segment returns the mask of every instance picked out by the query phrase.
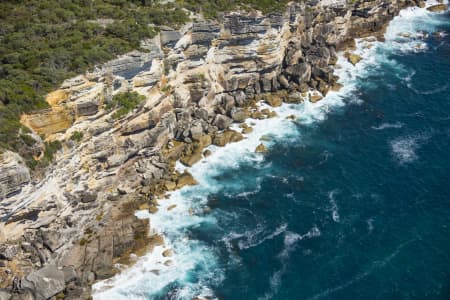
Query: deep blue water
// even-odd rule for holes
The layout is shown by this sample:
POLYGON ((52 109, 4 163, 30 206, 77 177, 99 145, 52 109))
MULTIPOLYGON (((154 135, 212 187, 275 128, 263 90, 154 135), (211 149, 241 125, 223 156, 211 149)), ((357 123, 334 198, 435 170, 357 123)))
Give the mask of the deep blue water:
MULTIPOLYGON (((282 138, 275 142, 265 160, 266 169, 249 162, 238 169, 225 170, 215 178, 225 187, 217 193, 208 195, 218 222, 214 230, 205 225, 191 231, 192 237, 206 242, 216 248, 220 268, 224 269, 225 278, 214 290, 219 299, 256 299, 260 297, 270 299, 450 299, 450 87, 450 45, 448 36, 444 39, 427 39, 429 50, 421 53, 389 54, 389 59, 361 81, 350 98, 358 101, 330 114, 325 122, 297 126, 302 137, 287 141, 282 138), (237 182, 241 183, 241 188, 228 193, 227 186, 233 186, 237 182)), ((449 31, 448 22, 439 29, 449 31)))
POLYGON ((223 299, 450 299, 450 36, 438 38, 431 35, 425 39, 402 40, 395 35, 403 30, 450 31, 450 14, 418 16, 405 17, 391 25, 387 42, 369 53, 359 69, 348 69, 350 76, 344 83, 352 88, 341 94, 339 105, 330 104, 316 119, 310 117, 311 111, 301 106, 287 107, 298 116, 298 122, 275 126, 271 123, 261 132, 273 135, 266 155, 251 153, 234 144, 191 170, 201 184, 178 192, 160 208, 161 215, 150 216, 152 226, 162 229, 175 253, 175 265, 157 276, 148 272, 151 262, 143 262, 117 282, 116 298, 157 299, 189 299, 201 293, 223 299), (172 201, 181 209, 170 214, 162 212, 172 201), (426 50, 414 51, 417 43, 424 43, 426 50), (186 206, 194 207, 194 213, 186 213, 186 206))

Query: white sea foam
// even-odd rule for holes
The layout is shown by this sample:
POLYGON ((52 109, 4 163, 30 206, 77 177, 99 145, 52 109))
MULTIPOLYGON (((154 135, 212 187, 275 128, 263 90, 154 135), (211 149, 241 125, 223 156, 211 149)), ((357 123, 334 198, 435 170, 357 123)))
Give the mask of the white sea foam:
POLYGON ((403 128, 404 124, 400 122, 395 122, 397 123, 382 123, 381 125, 377 126, 372 126, 371 128, 375 130, 381 130, 394 128, 395 129, 403 128))
POLYGON ((402 164, 410 163, 418 159, 417 151, 420 147, 428 138, 426 135, 417 134, 417 135, 400 137, 395 139, 390 142, 391 149, 394 156, 398 161, 402 164))
POLYGON ((335 200, 335 196, 338 191, 336 190, 334 190, 330 192, 329 191, 328 196, 329 200, 331 208, 330 207, 332 214, 332 218, 334 222, 339 223, 340 221, 339 209, 335 200))
POLYGON ((263 243, 268 240, 271 240, 286 231, 287 227, 287 224, 283 224, 275 229, 275 231, 261 238, 257 234, 249 236, 246 240, 239 241, 238 245, 241 250, 255 247, 263 243))
POLYGON ((449 86, 449 84, 445 84, 444 86, 437 87, 433 89, 427 90, 419 90, 415 88, 413 84, 409 83, 406 85, 417 94, 424 95, 430 95, 443 92, 447 90, 449 86))
MULTIPOLYGON (((255 147, 261 143, 260 137, 268 133, 275 137, 272 141, 264 142, 269 149, 276 140, 298 139, 301 135, 296 124, 307 125, 325 120, 328 114, 345 105, 357 89, 358 84, 373 72, 380 70, 383 64, 401 70, 402 66, 389 59, 389 53, 426 51, 426 44, 416 36, 417 30, 434 31, 438 24, 431 14, 422 8, 412 8, 403 11, 393 20, 386 33, 386 43, 370 42, 371 47, 365 47, 368 41, 358 40, 356 53, 362 56, 363 60, 354 67, 343 56, 339 55, 337 74, 344 87, 338 92, 330 92, 322 101, 313 104, 307 101, 299 105, 285 105, 275 109, 279 117, 265 120, 249 120, 254 131, 242 141, 222 148, 211 146, 213 154, 192 167, 190 171, 200 184, 173 192, 168 199, 160 201, 158 212, 150 216, 144 212, 137 213, 141 217, 150 217, 151 230, 165 236, 165 246, 157 246, 152 252, 138 259, 135 265, 110 279, 96 283, 93 287, 95 300, 149 299, 166 292, 169 287, 175 283, 180 287, 171 297, 175 299, 191 299, 196 296, 215 297, 210 286, 216 286, 223 280, 224 274, 219 266, 214 247, 188 237, 189 229, 207 225, 213 227, 216 221, 212 214, 204 214, 208 195, 220 191, 237 192, 243 189, 237 182, 235 186, 224 186, 215 176, 226 170, 238 169, 242 164, 252 164, 264 167, 264 155, 254 153, 255 147), (172 257, 163 257, 162 252, 172 248, 174 253, 172 257), (412 33, 412 38, 400 39, 399 35, 406 32, 412 33), (294 122, 285 119, 290 115, 298 116, 298 121, 294 122), (174 204, 175 208, 168 210, 174 204)), ((287 261, 297 242, 307 237, 320 236, 320 230, 315 227, 303 235, 286 231, 282 228, 265 237, 276 236, 284 232, 285 236, 284 242, 285 248, 279 255, 280 261, 284 262, 282 269, 274 273, 270 280, 270 291, 262 298, 269 298, 276 294, 281 283, 281 278, 287 265, 287 261)), ((409 161, 415 158, 419 140, 407 138, 401 138, 391 143, 394 155, 401 161, 409 161)), ((316 299, 352 284, 351 282, 314 297, 316 299)), ((359 103, 361 99, 355 98, 353 102, 359 103)), ((186 168, 178 164, 177 168, 182 169, 186 168)))
POLYGON ((296 248, 298 242, 302 240, 307 239, 318 237, 322 234, 317 227, 313 227, 306 233, 302 235, 294 232, 288 231, 285 232, 284 243, 284 247, 282 251, 277 256, 281 264, 281 268, 273 273, 269 280, 269 284, 270 288, 263 296, 258 298, 258 300, 267 300, 273 298, 278 292, 282 283, 282 277, 286 271, 289 265, 289 261, 290 255, 296 248))

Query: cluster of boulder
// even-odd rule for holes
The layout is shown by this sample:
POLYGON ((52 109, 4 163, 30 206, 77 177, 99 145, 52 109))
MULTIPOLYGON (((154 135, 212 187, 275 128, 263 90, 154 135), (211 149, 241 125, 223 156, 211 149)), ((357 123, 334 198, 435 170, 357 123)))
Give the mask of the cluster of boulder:
MULTIPOLYGON (((42 179, 30 183, 30 174, 19 158, 10 153, 4 153, 0 165, 0 299, 89 299, 92 282, 113 276, 117 271, 114 265, 133 263, 131 253, 140 253, 155 244, 164 243, 159 235, 149 235, 151 224, 134 216, 134 210, 145 208, 154 211, 158 209, 157 199, 167 192, 197 183, 187 171, 180 173, 174 168, 177 160, 189 167, 210 154, 209 145, 221 146, 242 140, 253 129, 243 122, 248 118, 263 119, 277 116, 271 109, 260 110, 257 101, 263 101, 274 108, 285 103, 317 102, 330 91, 340 88, 332 69, 337 61, 337 53, 356 37, 372 35, 380 31, 402 8, 423 2, 413 0, 311 1, 289 5, 284 13, 268 14, 235 12, 224 14, 219 21, 195 22, 178 31, 165 27, 155 40, 142 42, 150 51, 129 53, 91 72, 66 81, 60 89, 47 96, 52 110, 23 116, 22 123, 48 139, 61 141, 63 146, 42 179), (105 106, 116 93, 134 90, 147 98, 131 112, 117 120, 105 106), (70 138, 75 132, 84 133, 78 142, 70 138), (234 123, 240 123, 240 131, 229 127, 234 123)), ((267 150, 262 144, 255 151, 263 154, 267 150)))

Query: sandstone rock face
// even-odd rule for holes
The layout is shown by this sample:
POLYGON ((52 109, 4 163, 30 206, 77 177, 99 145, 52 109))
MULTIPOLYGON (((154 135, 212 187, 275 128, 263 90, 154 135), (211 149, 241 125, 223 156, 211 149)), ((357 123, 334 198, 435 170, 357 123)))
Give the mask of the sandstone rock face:
MULTIPOLYGON (((156 198, 171 190, 196 183, 189 173, 178 174, 175 170, 175 162, 180 161, 189 167, 211 153, 204 148, 212 144, 220 146, 245 139, 241 133, 230 129, 231 123, 240 123, 248 117, 263 119, 275 116, 275 112, 269 109, 257 110, 256 101, 263 100, 273 106, 279 106, 282 102, 299 103, 308 99, 313 102, 318 101, 330 90, 338 88, 337 79, 333 74, 337 50, 349 45, 354 37, 375 34, 403 8, 417 2, 404 0, 316 1, 311 0, 289 5, 284 13, 275 13, 265 16, 259 13, 226 13, 217 21, 194 22, 179 32, 166 28, 156 39, 142 42, 148 52, 133 51, 87 73, 65 81, 58 90, 46 97, 51 109, 23 116, 22 122, 34 131, 63 144, 53 163, 42 177, 30 183, 30 174, 20 158, 9 152, 3 153, 0 164, 0 289, 8 288, 7 293, 14 292, 32 293, 38 297, 50 297, 63 290, 68 299, 89 299, 89 285, 96 280, 107 278, 117 273, 115 263, 128 263, 130 252, 140 253, 156 242, 161 243, 161 237, 149 236, 149 222, 134 217, 134 211, 140 207, 157 211, 156 198), (118 92, 133 91, 145 96, 145 100, 119 119, 113 117, 115 111, 106 110, 104 106, 118 92), (80 142, 70 139, 75 132, 83 132, 80 142), (28 289, 17 284, 20 278, 28 289)), ((241 127, 244 133, 250 132, 252 127, 241 127)), ((263 145, 257 151, 265 152, 263 145)))
POLYGON ((72 119, 70 115, 65 111, 60 108, 58 109, 54 109, 44 110, 34 114, 26 114, 22 115, 21 119, 21 123, 28 127, 32 129, 37 133, 46 135, 66 131, 72 124, 72 119))
POLYGON ((10 195, 20 192, 22 186, 30 181, 30 173, 24 162, 19 155, 9 151, 7 151, 0 155, 0 200, 10 195))

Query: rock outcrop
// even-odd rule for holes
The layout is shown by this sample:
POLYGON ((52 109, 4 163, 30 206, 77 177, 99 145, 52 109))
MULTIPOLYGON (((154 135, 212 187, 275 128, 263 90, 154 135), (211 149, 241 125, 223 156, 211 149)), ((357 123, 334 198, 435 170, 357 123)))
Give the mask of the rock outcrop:
POLYGON ((17 154, 10 151, 6 151, 0 155, 0 201, 5 198, 21 191, 22 186, 30 182, 30 171, 26 166, 22 158, 17 154))
MULTIPOLYGON (((55 296, 70 299, 88 299, 90 285, 97 280, 107 278, 117 273, 116 263, 129 264, 131 252, 138 254, 164 239, 152 234, 147 221, 136 219, 134 210, 145 208, 152 212, 158 209, 156 199, 168 191, 197 183, 188 172, 180 174, 175 169, 175 162, 180 161, 189 167, 210 153, 205 148, 212 144, 222 146, 245 138, 241 133, 229 128, 231 124, 243 122, 247 118, 264 119, 276 115, 269 109, 258 111, 255 102, 261 100, 272 106, 279 106, 282 102, 293 103, 320 101, 328 92, 338 86, 332 71, 337 59, 336 51, 344 48, 355 37, 377 34, 404 7, 417 4, 422 1, 403 0, 323 1, 292 3, 284 13, 273 13, 265 16, 257 12, 224 14, 220 21, 198 22, 186 26, 180 32, 165 27, 157 39, 142 43, 147 52, 135 51, 97 68, 92 72, 68 80, 46 99, 51 109, 24 116, 22 122, 36 132, 63 143, 62 149, 55 154, 56 159, 40 182, 30 182, 30 175, 20 158, 9 152, 3 154, 0 166, 0 288, 5 290, 3 298, 11 294, 38 299, 47 299, 55 296), (115 94, 124 91, 136 91, 147 99, 127 114, 118 119, 113 117, 114 112, 105 108, 115 94), (83 132, 81 141, 71 139, 75 132, 83 132)), ((244 133, 251 132, 251 127, 242 126, 244 133)), ((266 152, 262 145, 257 151, 266 152)))

